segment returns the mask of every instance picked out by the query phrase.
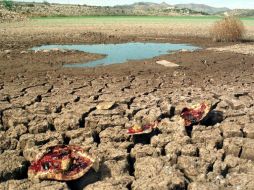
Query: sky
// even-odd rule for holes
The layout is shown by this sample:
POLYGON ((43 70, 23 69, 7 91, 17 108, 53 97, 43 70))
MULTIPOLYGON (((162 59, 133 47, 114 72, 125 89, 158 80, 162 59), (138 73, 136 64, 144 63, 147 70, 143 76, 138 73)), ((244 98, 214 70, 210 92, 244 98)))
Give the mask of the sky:
MULTIPOLYGON (((81 4, 105 6, 110 6, 127 4, 131 4, 135 2, 151 2, 158 3, 165 2, 169 4, 170 4, 193 3, 211 5, 209 6, 218 7, 227 7, 233 9, 237 8, 241 8, 254 9, 254 0, 46 0, 47 2, 54 3, 58 3, 77 4, 81 4)), ((35 2, 41 2, 45 0, 18 0, 16 1, 35 2)))

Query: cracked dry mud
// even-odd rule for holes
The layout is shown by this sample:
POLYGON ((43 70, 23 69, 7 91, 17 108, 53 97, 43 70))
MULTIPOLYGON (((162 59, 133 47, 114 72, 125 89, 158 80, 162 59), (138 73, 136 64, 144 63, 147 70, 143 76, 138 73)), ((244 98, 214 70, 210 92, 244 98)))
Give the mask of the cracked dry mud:
MULTIPOLYGON (((229 190, 254 189, 254 99, 253 56, 230 53, 212 52, 204 50, 192 53, 185 52, 162 56, 163 59, 169 59, 184 64, 178 69, 164 68, 153 63, 157 58, 150 60, 131 62, 121 65, 87 69, 68 69, 60 67, 61 61, 66 62, 68 55, 54 52, 44 54, 29 52, 23 55, 17 50, 2 56, 0 82, 0 189, 45 189, 49 190, 76 189, 98 190, 105 189, 133 189, 137 190, 150 189, 167 189, 208 190, 225 189, 229 190), (27 171, 30 161, 34 160, 36 154, 50 146, 63 143, 83 145, 90 154, 98 156, 101 164, 98 172, 91 170, 80 179, 68 183, 52 181, 30 181, 27 177, 27 171), (206 99, 211 100, 214 104, 214 111, 210 113, 210 119, 188 130, 179 123, 179 115, 183 102, 198 102, 206 99), (159 128, 152 133, 138 136, 130 136, 125 133, 127 128, 137 119, 155 120, 160 119, 159 128), (107 109, 100 109, 105 101, 113 104, 107 109), (49 54, 51 56, 53 65, 47 62, 49 54), (32 63, 31 60, 36 60, 37 64, 32 63)), ((74 52, 71 59, 85 60, 94 59, 90 55, 74 52)))

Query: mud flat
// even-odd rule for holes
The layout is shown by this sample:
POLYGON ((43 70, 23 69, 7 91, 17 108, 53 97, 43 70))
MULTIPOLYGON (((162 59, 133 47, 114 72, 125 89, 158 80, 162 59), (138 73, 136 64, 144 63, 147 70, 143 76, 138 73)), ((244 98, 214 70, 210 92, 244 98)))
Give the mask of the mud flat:
MULTIPOLYGON (((51 33, 47 33, 23 44, 24 39, 30 39, 29 35, 21 39, 14 35, 4 36, 5 42, 1 44, 0 65, 0 189, 107 189, 186 189, 190 190, 209 189, 253 189, 254 163, 254 81, 254 58, 252 54, 246 55, 234 52, 220 52, 205 49, 193 52, 180 52, 147 60, 137 61, 131 61, 125 64, 94 68, 77 69, 73 68, 63 68, 62 64, 88 61, 100 58, 100 56, 78 52, 66 52, 56 51, 35 53, 27 50, 30 46, 43 44, 47 41, 57 43, 78 41, 78 36, 71 37, 71 33, 66 33, 66 37, 53 39, 51 33), (79 180, 70 182, 43 181, 39 182, 29 180, 26 175, 30 163, 42 149, 54 144, 76 144, 85 146, 90 154, 98 156, 101 161, 100 170, 96 172, 92 170, 79 180), (191 130, 179 125, 178 116, 181 109, 182 102, 199 102, 205 99, 212 101, 214 110, 208 122, 194 126, 191 130), (137 138, 129 136, 125 132, 130 123, 141 118, 161 119, 158 129, 154 133, 137 138), (159 60, 168 60, 181 66, 176 68, 168 68, 155 63, 159 60), (105 110, 98 109, 97 105, 102 102, 114 102, 114 106, 105 110), (219 114, 221 118, 219 122, 215 119, 219 114)), ((139 40, 129 36, 108 35, 103 33, 84 33, 85 38, 80 38, 80 42, 115 42, 139 40)), ((218 44, 208 43, 207 39, 178 37, 178 41, 187 42, 192 42, 203 47, 211 47, 224 46, 233 44, 218 44)), ((150 36, 143 36, 141 40, 145 41, 150 36)))

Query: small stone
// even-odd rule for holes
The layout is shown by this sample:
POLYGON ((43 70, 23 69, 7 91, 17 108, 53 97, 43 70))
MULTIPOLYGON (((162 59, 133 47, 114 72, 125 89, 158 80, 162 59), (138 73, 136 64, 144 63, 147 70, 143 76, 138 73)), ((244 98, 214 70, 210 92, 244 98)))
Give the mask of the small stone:
POLYGON ((167 61, 168 60, 159 60, 161 61, 156 61, 157 64, 162 65, 166 67, 179 67, 179 65, 175 63, 167 61))
POLYGON ((102 102, 97 105, 96 108, 100 110, 107 110, 111 108, 112 108, 115 103, 116 102, 110 101, 112 102, 102 102))
POLYGON ((5 55, 6 54, 9 54, 13 51, 11 50, 4 50, 5 55))
POLYGON ((43 53, 47 53, 51 51, 49 50, 42 50, 43 53))

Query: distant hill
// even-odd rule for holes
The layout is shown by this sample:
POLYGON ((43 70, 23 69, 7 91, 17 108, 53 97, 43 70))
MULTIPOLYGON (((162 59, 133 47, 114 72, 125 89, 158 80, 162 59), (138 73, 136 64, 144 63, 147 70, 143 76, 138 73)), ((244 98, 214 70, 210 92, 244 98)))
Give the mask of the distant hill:
POLYGON ((130 10, 135 13, 138 12, 144 15, 148 13, 151 14, 152 12, 156 13, 155 12, 159 15, 198 15, 205 15, 208 13, 201 11, 203 10, 198 11, 184 7, 177 7, 173 5, 168 4, 164 2, 160 3, 142 2, 137 2, 139 3, 135 3, 127 5, 117 5, 112 8, 116 8, 124 10, 130 10))
POLYGON ((191 10, 196 12, 200 12, 210 14, 215 14, 223 12, 230 11, 230 9, 225 7, 219 8, 213 7, 203 4, 192 4, 194 3, 188 4, 179 4, 171 5, 164 2, 162 3, 157 3, 143 2, 140 2, 129 5, 114 6, 117 7, 126 8, 136 10, 141 10, 146 11, 144 10, 149 10, 154 9, 152 10, 172 9, 170 10, 177 9, 186 9, 191 10))
POLYGON ((182 8, 186 8, 196 11, 204 12, 210 14, 214 14, 222 12, 230 11, 230 9, 225 7, 220 8, 212 7, 207 5, 201 4, 176 4, 175 7, 182 8))
POLYGON ((144 9, 142 10, 149 9, 164 9, 170 6, 171 5, 169 5, 166 3, 157 4, 159 3, 142 2, 137 2, 139 3, 135 3, 131 5, 130 6, 135 9, 144 9))
MULTIPOLYGON (((92 15, 103 16, 115 15, 122 16, 180 16, 187 15, 185 16, 213 15, 222 15, 247 16, 251 17, 254 16, 254 9, 239 9, 231 10, 225 7, 220 8, 212 7, 207 5, 201 4, 181 4, 171 5, 165 2, 161 3, 141 2, 131 4, 127 5, 105 6, 90 6, 86 5, 66 4, 49 3, 45 1, 41 3, 31 2, 17 2, 13 2, 12 12, 24 16, 32 17, 37 16, 94 16, 92 15)), ((3 3, 4 2, 0 0, 0 8, 4 9, 3 3)))
POLYGON ((228 11, 227 11, 222 14, 232 16, 247 17, 254 17, 254 9, 236 9, 228 11))
MULTIPOLYGON (((30 17, 34 17, 38 16, 42 17, 53 16, 95 16, 93 15, 100 16, 110 16, 114 15, 123 16, 176 16, 189 15, 193 16, 206 15, 207 13, 202 12, 193 10, 186 8, 178 8, 174 6, 170 5, 166 3, 152 3, 142 2, 136 3, 129 5, 125 5, 110 7, 112 6, 90 6, 86 5, 64 4, 50 3, 46 2, 40 3, 32 2, 28 3, 24 2, 13 2, 13 6, 12 10, 17 13, 30 17)), ((1 6, 1 0, 0 3, 1 6)))

